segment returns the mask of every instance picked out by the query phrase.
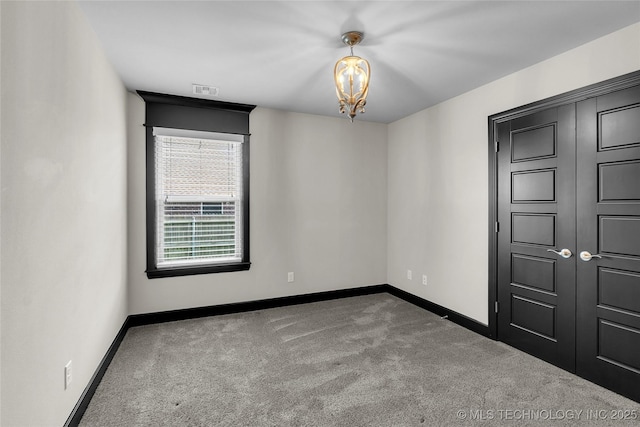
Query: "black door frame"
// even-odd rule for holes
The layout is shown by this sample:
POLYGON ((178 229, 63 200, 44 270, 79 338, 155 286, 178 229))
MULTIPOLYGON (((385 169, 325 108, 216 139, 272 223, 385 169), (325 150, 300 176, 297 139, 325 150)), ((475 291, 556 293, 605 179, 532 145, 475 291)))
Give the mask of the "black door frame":
POLYGON ((635 86, 640 84, 640 70, 627 74, 532 103, 489 116, 488 121, 488 153, 489 175, 489 222, 488 227, 489 243, 488 287, 489 327, 490 337, 496 340, 500 340, 497 322, 498 309, 497 307, 498 285, 497 274, 498 252, 497 195, 497 155, 499 147, 496 141, 497 127, 499 123, 554 107, 575 103, 587 99, 635 86))

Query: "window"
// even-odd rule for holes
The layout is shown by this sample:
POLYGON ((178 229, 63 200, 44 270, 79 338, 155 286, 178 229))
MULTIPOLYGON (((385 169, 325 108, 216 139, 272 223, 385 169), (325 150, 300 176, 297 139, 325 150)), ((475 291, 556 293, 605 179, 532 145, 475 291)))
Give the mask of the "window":
POLYGON ((154 128, 155 151, 156 227, 156 259, 158 267, 237 262, 242 261, 242 209, 236 208, 242 205, 242 149, 243 137, 226 134, 209 134, 207 138, 169 135, 189 135, 174 129, 154 128))
POLYGON ((213 101, 208 101, 139 92, 147 104, 147 275, 151 278, 245 270, 249 268, 248 178, 249 152, 248 117, 244 133, 227 133, 229 121, 224 118, 228 110, 223 111, 221 120, 210 120, 219 116, 218 108, 211 108, 213 101), (201 124, 193 116, 202 114, 203 104, 210 108, 201 124), (183 99, 182 103, 175 105, 176 98, 183 99), (172 108, 167 110, 167 97, 172 108))

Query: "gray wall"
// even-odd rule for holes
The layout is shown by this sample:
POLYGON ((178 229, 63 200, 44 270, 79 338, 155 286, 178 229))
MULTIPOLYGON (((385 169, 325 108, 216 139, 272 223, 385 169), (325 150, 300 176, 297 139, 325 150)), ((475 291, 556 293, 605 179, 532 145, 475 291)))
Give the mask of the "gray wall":
POLYGON ((1 352, 2 417, 0 424, 4 426, 62 426, 127 316, 126 283, 126 92, 75 2, 1 2, 1 184, 1 352), (68 360, 73 360, 73 383, 64 391, 63 371, 68 360))
POLYGON ((260 108, 255 109, 250 115, 251 147, 251 182, 250 240, 252 265, 250 271, 150 280, 146 278, 145 213, 145 168, 144 103, 137 95, 129 94, 129 301, 131 314, 237 302, 325 291, 386 283, 386 172, 387 140, 386 125, 359 121, 352 124, 346 119, 325 117, 260 108), (290 271, 295 273, 295 281, 287 284, 287 275, 290 271))
POLYGON ((393 123, 388 127, 388 283, 484 323, 488 323, 488 116, 503 111, 640 69, 640 23, 631 26, 393 123), (426 287, 421 284, 421 274, 427 274, 428 283, 426 287), (413 271, 413 280, 407 279, 407 269, 413 271))

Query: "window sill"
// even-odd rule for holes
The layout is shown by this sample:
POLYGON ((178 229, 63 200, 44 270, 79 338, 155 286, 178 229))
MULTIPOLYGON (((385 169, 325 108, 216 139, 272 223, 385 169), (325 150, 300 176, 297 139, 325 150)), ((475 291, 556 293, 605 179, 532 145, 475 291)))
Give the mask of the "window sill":
POLYGON ((194 275, 218 273, 228 272, 245 271, 250 269, 251 263, 249 262, 240 262, 236 263, 211 265, 197 266, 174 267, 158 269, 150 269, 146 271, 147 277, 150 279, 194 275))

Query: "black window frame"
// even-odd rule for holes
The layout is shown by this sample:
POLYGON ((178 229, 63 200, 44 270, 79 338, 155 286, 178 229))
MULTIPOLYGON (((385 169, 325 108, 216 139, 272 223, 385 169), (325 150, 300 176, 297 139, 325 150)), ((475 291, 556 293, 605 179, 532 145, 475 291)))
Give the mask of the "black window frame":
POLYGON ((250 171, 249 166, 250 150, 249 115, 256 105, 241 104, 141 91, 136 91, 145 102, 146 152, 146 235, 147 264, 146 273, 149 279, 249 270, 251 264, 250 260, 249 209, 250 192, 249 185, 250 171), (235 134, 244 136, 242 157, 243 179, 243 199, 241 204, 242 214, 242 236, 243 252, 241 261, 237 262, 164 267, 158 268, 156 260, 156 241, 155 164, 155 138, 153 134, 153 127, 235 134))

